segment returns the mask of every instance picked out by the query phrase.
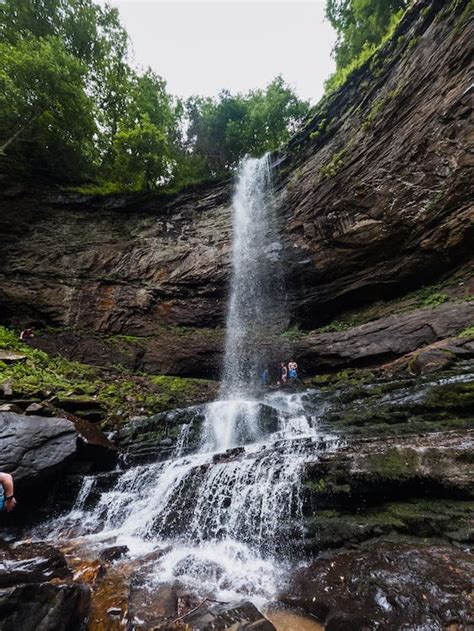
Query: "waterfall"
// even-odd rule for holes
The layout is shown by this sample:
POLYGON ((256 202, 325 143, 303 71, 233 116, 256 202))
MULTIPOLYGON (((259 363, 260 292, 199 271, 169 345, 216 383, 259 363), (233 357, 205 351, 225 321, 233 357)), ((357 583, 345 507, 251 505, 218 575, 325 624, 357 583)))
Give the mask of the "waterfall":
POLYGON ((234 231, 231 286, 226 332, 225 358, 222 385, 222 396, 227 397, 246 392, 250 386, 258 381, 259 374, 275 360, 271 353, 270 338, 285 326, 287 318, 286 300, 284 292, 282 250, 278 234, 278 223, 272 184, 270 154, 266 154, 262 159, 247 159, 242 163, 233 200, 233 225, 234 231))
POLYGON ((209 405, 204 434, 204 448, 224 450, 240 444, 257 440, 263 436, 261 425, 261 406, 249 397, 259 384, 259 377, 265 369, 275 379, 280 361, 286 358, 278 356, 278 348, 275 344, 276 335, 286 327, 288 320, 282 254, 283 249, 279 239, 279 226, 272 181, 270 153, 259 159, 249 158, 244 160, 239 169, 233 201, 233 233, 232 266, 226 333, 224 364, 219 401, 209 405))
POLYGON ((278 347, 272 341, 286 324, 287 314, 283 278, 282 248, 278 238, 279 228, 272 187, 269 155, 259 160, 246 159, 239 172, 233 201, 234 229, 232 268, 223 377, 219 399, 207 406, 199 447, 190 453, 188 442, 189 430, 197 415, 191 412, 189 425, 182 426, 174 453, 168 461, 134 467, 121 473, 113 487, 95 495, 95 505, 85 501, 94 484, 86 477, 79 499, 71 513, 45 526, 49 536, 70 538, 73 534, 94 547, 112 539, 129 547, 131 554, 139 557, 157 548, 166 550, 149 568, 150 585, 178 580, 187 587, 205 595, 214 595, 226 600, 237 600, 245 595, 257 603, 271 598, 282 585, 285 561, 291 548, 302 538, 302 500, 300 474, 306 461, 316 458, 319 450, 337 448, 337 440, 318 431, 318 409, 307 410, 305 393, 259 390, 255 387, 261 370, 279 362, 278 347))

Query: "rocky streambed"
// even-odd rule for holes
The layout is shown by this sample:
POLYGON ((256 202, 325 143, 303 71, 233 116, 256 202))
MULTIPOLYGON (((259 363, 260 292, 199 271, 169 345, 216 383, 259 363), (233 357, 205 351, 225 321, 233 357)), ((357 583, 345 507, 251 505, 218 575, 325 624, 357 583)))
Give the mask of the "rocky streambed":
MULTIPOLYGON (((37 424, 28 449, 37 471, 18 468, 18 495, 23 511, 2 519, 0 629, 145 629, 301 629, 318 622, 328 629, 468 629, 473 623, 472 589, 474 520, 473 450, 473 362, 464 359, 454 367, 423 376, 396 376, 364 371, 318 378, 320 383, 295 392, 272 391, 255 396, 262 438, 257 445, 242 433, 240 445, 223 452, 199 456, 199 444, 206 418, 206 407, 198 406, 133 421, 112 437, 119 455, 103 460, 84 450, 84 439, 70 420, 2 415, 7 427, 19 423, 37 424), (228 503, 236 503, 241 476, 274 464, 275 474, 266 478, 277 488, 295 461, 302 464, 292 471, 295 495, 280 494, 272 508, 280 522, 272 535, 274 545, 255 556, 251 537, 231 541, 217 533, 205 533, 197 546, 190 546, 185 534, 191 531, 203 487, 219 502, 222 498, 208 481, 220 471, 238 471, 227 491, 228 503), (173 486, 176 499, 168 505, 175 512, 162 519, 156 510, 148 527, 141 523, 130 524, 135 512, 144 523, 156 484, 161 490, 160 505, 167 502, 162 475, 176 475, 178 461, 189 464, 183 485, 173 486), (292 452, 282 429, 282 419, 291 419, 292 452), (39 471, 46 452, 50 463, 39 471), (279 502, 287 501, 288 509, 282 512, 279 502), (45 484, 49 491, 38 505, 45 484), (303 417, 312 431, 303 431, 303 417)), ((16 440, 10 430, 8 441, 11 450, 16 440)), ((246 479, 245 492, 249 493, 253 483, 246 479)))

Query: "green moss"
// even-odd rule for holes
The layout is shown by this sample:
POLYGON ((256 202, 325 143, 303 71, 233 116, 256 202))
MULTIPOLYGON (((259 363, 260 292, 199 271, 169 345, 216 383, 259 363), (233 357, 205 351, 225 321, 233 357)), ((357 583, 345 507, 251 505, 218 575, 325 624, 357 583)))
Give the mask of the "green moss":
POLYGON ((414 449, 406 448, 393 448, 381 453, 374 453, 364 456, 364 466, 371 474, 390 479, 398 479, 413 476, 419 463, 419 455, 414 449))
POLYGON ((465 383, 458 383, 441 385, 435 388, 431 389, 426 397, 425 402, 426 407, 438 409, 457 410, 465 409, 470 410, 474 410, 474 382, 469 382, 465 383))
POLYGON ((449 301, 449 296, 446 296, 448 295, 436 292, 428 296, 422 300, 423 305, 428 306, 434 306, 445 303, 445 302, 449 301))
POLYGON ((152 414, 172 408, 185 406, 206 401, 214 395, 217 387, 212 381, 165 376, 152 376, 144 374, 134 373, 121 366, 105 371, 95 367, 67 360, 61 357, 53 357, 20 341, 17 333, 0 326, 0 348, 14 351, 26 355, 26 360, 13 363, 0 362, 0 384, 9 381, 16 395, 43 398, 54 395, 61 399, 93 399, 104 411, 105 423, 113 425, 129 416, 137 414, 152 414))
POLYGON ((287 339, 296 339, 305 334, 299 330, 298 326, 293 326, 280 334, 282 338, 283 337, 287 339))
POLYGON ((385 110, 388 104, 396 99, 400 94, 403 88, 403 85, 399 85, 398 87, 391 91, 381 98, 375 101, 370 110, 368 114, 365 118, 361 126, 365 130, 369 129, 372 124, 382 111, 385 110))
POLYGON ((319 170, 320 175, 322 178, 329 177, 334 177, 340 168, 343 164, 346 156, 348 152, 348 147, 333 154, 333 156, 329 162, 321 166, 319 170))
POLYGON ((468 327, 459 333, 458 337, 463 338, 465 338, 474 337, 474 326, 469 326, 471 327, 468 327))

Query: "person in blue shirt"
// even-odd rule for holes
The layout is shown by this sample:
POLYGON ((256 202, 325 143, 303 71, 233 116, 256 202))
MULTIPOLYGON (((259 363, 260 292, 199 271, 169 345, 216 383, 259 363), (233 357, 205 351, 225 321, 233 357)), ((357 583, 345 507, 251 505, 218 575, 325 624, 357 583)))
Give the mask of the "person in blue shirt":
POLYGON ((295 360, 293 359, 289 362, 288 367, 288 376, 290 380, 297 380, 298 378, 298 366, 295 360))
POLYGON ((14 496, 14 486, 13 479, 11 475, 7 473, 0 472, 0 484, 1 488, 0 493, 0 511, 4 511, 8 512, 12 511, 15 507, 17 502, 14 496))

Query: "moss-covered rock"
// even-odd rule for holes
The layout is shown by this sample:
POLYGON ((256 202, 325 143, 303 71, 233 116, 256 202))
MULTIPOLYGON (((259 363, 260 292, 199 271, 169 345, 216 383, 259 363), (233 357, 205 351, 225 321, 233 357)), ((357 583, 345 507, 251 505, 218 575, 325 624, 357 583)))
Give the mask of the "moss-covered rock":
POLYGON ((4 400, 15 401, 24 408, 33 400, 54 399, 57 405, 87 419, 92 412, 102 418, 103 426, 109 428, 118 426, 133 415, 150 415, 171 409, 208 401, 214 397, 217 390, 217 383, 207 380, 161 375, 150 375, 131 371, 119 366, 107 370, 69 360, 59 356, 51 356, 19 340, 16 332, 0 326, 0 349, 20 352, 24 358, 21 362, 11 363, 0 362, 0 392, 4 383, 13 392, 4 400))

